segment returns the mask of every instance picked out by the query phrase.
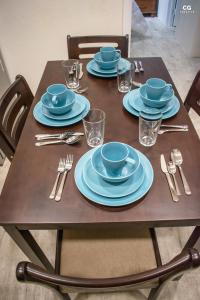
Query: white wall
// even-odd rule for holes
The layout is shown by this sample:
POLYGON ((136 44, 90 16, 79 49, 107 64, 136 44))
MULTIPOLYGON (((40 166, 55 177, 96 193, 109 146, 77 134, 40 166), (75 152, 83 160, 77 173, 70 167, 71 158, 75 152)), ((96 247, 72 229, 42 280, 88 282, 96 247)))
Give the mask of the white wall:
POLYGON ((169 24, 168 23, 168 9, 169 11, 170 0, 159 0, 158 9, 158 19, 165 25, 169 24))
POLYGON ((67 34, 76 35, 86 35, 111 34, 122 35, 131 32, 131 22, 129 23, 131 13, 128 9, 131 4, 131 0, 20 0, 16 1, 10 0, 0 1, 0 46, 11 80, 14 80, 15 75, 19 73, 25 76, 33 91, 35 93, 47 60, 58 60, 67 58, 67 53, 66 38, 67 34))

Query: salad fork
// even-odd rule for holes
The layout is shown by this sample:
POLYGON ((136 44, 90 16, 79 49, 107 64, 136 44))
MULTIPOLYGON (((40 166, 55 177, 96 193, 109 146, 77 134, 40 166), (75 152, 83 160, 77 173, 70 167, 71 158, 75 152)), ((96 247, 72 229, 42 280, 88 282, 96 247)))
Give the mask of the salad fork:
POLYGON ((60 184, 58 191, 55 198, 55 201, 60 201, 61 199, 62 193, 64 186, 65 181, 67 174, 71 169, 73 164, 73 156, 72 154, 68 154, 65 162, 64 172, 61 183, 60 184))
POLYGON ((57 186, 59 179, 60 176, 63 171, 64 173, 65 167, 65 159, 62 159, 62 157, 59 161, 58 167, 57 170, 57 176, 52 190, 49 196, 50 199, 54 199, 56 192, 57 186))

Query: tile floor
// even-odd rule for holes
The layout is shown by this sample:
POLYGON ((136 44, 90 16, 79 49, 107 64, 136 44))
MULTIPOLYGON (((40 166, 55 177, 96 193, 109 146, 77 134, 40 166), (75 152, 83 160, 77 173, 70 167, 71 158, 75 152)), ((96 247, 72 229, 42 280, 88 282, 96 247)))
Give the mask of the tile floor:
MULTIPOLYGON (((173 79, 182 98, 184 99, 196 73, 200 68, 200 58, 188 58, 184 53, 174 36, 174 31, 165 28, 156 18, 147 18, 151 36, 146 38, 136 37, 133 32, 133 42, 131 46, 131 56, 161 56, 163 59, 173 79)), ((15 278, 15 272, 16 266, 19 261, 26 260, 26 258, 4 231, 0 228, 0 285, 0 300, 23 300, 32 299, 51 300, 56 299, 56 296, 49 290, 45 288, 33 285, 27 285, 18 283, 15 278)), ((179 282, 171 282, 161 295, 160 300, 196 300, 200 299, 200 270, 196 270, 195 272, 189 273, 182 278, 179 282)), ((165 262, 178 253, 187 239, 192 229, 186 227, 181 229, 173 228, 167 228, 157 229, 157 231, 163 262, 165 262)), ((80 300, 145 300, 145 294, 141 292, 128 292, 126 293, 118 293, 98 295, 73 295, 73 299, 80 300)), ((34 231, 33 234, 53 264, 55 249, 55 231, 34 231)), ((0 189, 1 191, 9 167, 9 163, 7 160, 4 165, 0 170, 0 189)), ((200 136, 200 123, 196 115, 192 113, 191 117, 200 136)))

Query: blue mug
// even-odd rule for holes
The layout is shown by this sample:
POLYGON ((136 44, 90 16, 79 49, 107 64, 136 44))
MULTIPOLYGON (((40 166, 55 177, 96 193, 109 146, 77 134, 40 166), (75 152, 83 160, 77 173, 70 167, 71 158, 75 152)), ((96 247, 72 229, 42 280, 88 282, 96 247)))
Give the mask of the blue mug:
POLYGON ((121 56, 121 51, 117 49, 114 47, 104 47, 100 48, 101 57, 103 61, 112 61, 116 59, 117 59, 116 53, 117 54, 118 52, 121 56))
POLYGON ((54 85, 50 85, 47 89, 47 94, 48 98, 52 103, 55 106, 62 106, 66 104, 67 94, 67 89, 65 85, 63 84, 52 84, 54 85))
POLYGON ((129 150, 127 146, 121 143, 117 142, 109 142, 111 143, 104 144, 101 148, 101 155, 103 163, 106 169, 108 174, 112 176, 113 175, 117 175, 118 172, 120 172, 124 165, 128 162, 133 164, 137 164, 135 160, 129 157, 129 150))
POLYGON ((159 100, 164 92, 167 90, 165 89, 172 89, 172 85, 171 84, 167 84, 164 80, 157 78, 151 78, 146 81, 146 89, 147 95, 149 99, 159 100))

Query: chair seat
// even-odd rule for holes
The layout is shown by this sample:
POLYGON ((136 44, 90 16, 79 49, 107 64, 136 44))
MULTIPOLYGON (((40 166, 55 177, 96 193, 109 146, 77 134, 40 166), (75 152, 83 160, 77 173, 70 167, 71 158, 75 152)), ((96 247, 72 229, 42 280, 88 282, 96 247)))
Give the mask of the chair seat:
POLYGON ((135 230, 129 229, 90 229, 64 230, 61 251, 60 275, 84 278, 107 278, 124 276, 138 273, 155 268, 157 267, 152 240, 148 229, 144 228, 144 229, 135 230))

